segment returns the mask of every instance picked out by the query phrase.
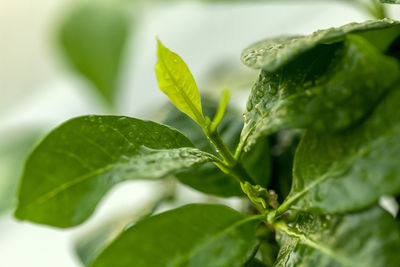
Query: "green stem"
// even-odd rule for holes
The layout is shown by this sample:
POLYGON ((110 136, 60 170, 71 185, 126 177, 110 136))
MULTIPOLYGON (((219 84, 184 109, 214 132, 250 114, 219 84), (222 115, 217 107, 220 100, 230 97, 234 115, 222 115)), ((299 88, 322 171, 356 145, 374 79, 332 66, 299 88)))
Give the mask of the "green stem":
POLYGON ((216 149, 223 159, 225 164, 222 169, 221 166, 217 165, 222 170, 234 176, 240 180, 238 181, 245 182, 254 183, 243 166, 233 155, 220 136, 217 131, 212 132, 207 128, 204 129, 204 131, 207 136, 216 149))

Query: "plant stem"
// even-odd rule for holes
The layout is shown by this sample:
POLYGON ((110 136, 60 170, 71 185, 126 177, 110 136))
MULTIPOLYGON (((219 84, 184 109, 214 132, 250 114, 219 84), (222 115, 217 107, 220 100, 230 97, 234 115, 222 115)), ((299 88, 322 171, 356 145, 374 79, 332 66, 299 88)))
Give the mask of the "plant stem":
POLYGON ((239 179, 241 182, 245 182, 254 183, 243 166, 233 155, 220 136, 216 130, 212 132, 207 128, 204 129, 204 131, 207 136, 216 149, 218 153, 219 153, 226 164, 223 169, 219 166, 224 172, 227 172, 232 175, 239 179))

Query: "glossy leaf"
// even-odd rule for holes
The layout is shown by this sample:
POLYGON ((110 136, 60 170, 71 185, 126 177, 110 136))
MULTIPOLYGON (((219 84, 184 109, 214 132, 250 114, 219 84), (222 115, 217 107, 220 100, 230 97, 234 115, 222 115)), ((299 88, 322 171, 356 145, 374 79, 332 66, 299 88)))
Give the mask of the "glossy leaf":
POLYGON ((276 71, 293 60, 321 44, 330 44, 343 41, 348 34, 357 34, 366 38, 383 51, 385 50, 396 37, 400 35, 400 23, 386 18, 382 20, 372 20, 361 23, 351 23, 338 28, 332 28, 317 31, 310 35, 306 36, 293 36, 270 39, 256 43, 243 51, 242 56, 243 63, 252 68, 259 69, 261 68, 267 71, 272 72, 276 71))
POLYGON ((317 266, 322 267, 342 267, 346 266, 351 267, 360 266, 397 266, 400 260, 400 223, 394 220, 392 216, 385 211, 378 207, 377 207, 358 213, 334 216, 329 215, 317 216, 309 214, 301 214, 295 223, 290 227, 282 226, 278 232, 278 238, 281 244, 281 249, 276 262, 274 266, 279 267, 317 266))
MULTIPOLYGON (((242 196, 243 192, 240 188, 239 182, 232 177, 224 173, 213 164, 209 163, 191 169, 179 171, 176 175, 179 181, 200 191, 205 193, 224 197, 237 196, 242 196)), ((252 150, 244 154, 241 160, 247 170, 259 185, 267 186, 270 179, 270 171, 271 167, 269 152, 269 144, 267 139, 264 139, 252 150)), ((216 151, 211 144, 198 125, 186 116, 174 108, 167 113, 164 123, 172 126, 184 133, 199 149, 216 155, 216 151)), ((239 138, 243 123, 239 112, 233 108, 228 106, 228 108, 224 118, 219 126, 219 132, 229 149, 233 151, 239 142, 239 138)), ((203 109, 205 114, 209 117, 214 117, 218 105, 211 97, 205 97, 203 103, 203 109)))
POLYGON ((186 137, 176 130, 156 123, 127 117, 109 116, 86 116, 70 120, 54 130, 37 146, 27 160, 19 192, 19 203, 16 212, 16 218, 61 227, 68 227, 78 225, 90 216, 101 199, 112 186, 120 182, 133 179, 155 179, 164 177, 174 171, 212 161, 214 157, 191 147, 191 143, 186 137))
POLYGON ((183 112, 185 113, 201 126, 204 126, 204 118, 202 113, 201 100, 197 85, 194 78, 185 62, 178 55, 167 48, 158 40, 158 49, 157 51, 158 61, 155 68, 160 89, 166 94, 174 105, 183 112))
POLYGON ((118 85, 118 81, 124 47, 127 40, 128 34, 129 22, 121 11, 110 4, 101 4, 97 3, 91 3, 79 4, 63 22, 60 31, 59 36, 62 48, 67 58, 78 72, 92 82, 97 89, 108 102, 113 102, 118 85))
POLYGON ((241 142, 245 144, 245 150, 252 146, 260 136, 268 135, 281 129, 292 128, 307 128, 322 131, 336 131, 344 128, 358 121, 373 108, 382 95, 398 78, 399 70, 397 60, 383 55, 364 38, 350 34, 344 43, 339 43, 331 45, 322 45, 304 54, 295 61, 287 65, 275 73, 261 72, 259 79, 253 88, 249 98, 245 115, 245 127, 242 133, 242 138, 241 142))
POLYGON ((137 267, 160 266, 233 266, 241 266, 245 261, 257 243, 255 235, 255 227, 261 216, 248 217, 230 208, 219 205, 192 204, 145 219, 132 226, 125 231, 108 247, 104 250, 91 266, 97 267, 106 266, 133 266, 137 267))
POLYGON ((309 131, 303 138, 298 148, 295 158, 293 186, 286 203, 295 203, 295 209, 307 210, 317 212, 329 213, 346 212, 363 208, 377 202, 381 195, 393 195, 400 192, 400 166, 398 162, 400 155, 400 112, 398 106, 400 99, 400 91, 398 86, 384 99, 365 122, 357 127, 338 134, 323 134, 309 131))

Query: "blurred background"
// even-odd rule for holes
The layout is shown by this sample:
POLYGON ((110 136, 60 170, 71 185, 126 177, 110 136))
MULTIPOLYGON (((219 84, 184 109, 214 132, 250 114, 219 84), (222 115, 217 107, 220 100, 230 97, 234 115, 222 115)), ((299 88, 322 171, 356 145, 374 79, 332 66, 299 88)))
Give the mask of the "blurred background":
MULTIPOLYGON (((34 266, 82 266, 75 251, 76 244, 101 242, 90 237, 90 232, 117 217, 123 226, 134 216, 142 212, 142 207, 154 200, 155 191, 164 190, 167 185, 156 182, 128 182, 114 188, 106 197, 90 220, 81 226, 70 230, 62 230, 13 220, 13 208, 16 203, 15 195, 24 160, 32 147, 48 131, 67 119, 86 114, 118 114, 161 121, 161 110, 168 100, 158 89, 154 71, 156 59, 156 35, 160 38, 167 47, 176 52, 187 62, 197 81, 201 91, 218 97, 222 89, 230 89, 233 93, 232 102, 242 111, 253 80, 257 77, 257 72, 248 69, 240 63, 240 52, 253 42, 278 35, 307 34, 316 30, 373 18, 366 6, 371 0, 337 1, 320 0, 310 1, 244 1, 234 0, 174 1, 116 0, 112 1, 64 0, 0 0, 0 266, 9 267, 34 266)), ((184 186, 178 186, 177 191, 179 203, 207 201, 204 196, 184 186)), ((386 6, 388 16, 395 19, 400 17, 400 7, 386 6)), ((233 198, 221 200, 233 206, 241 205, 239 200, 233 198)))

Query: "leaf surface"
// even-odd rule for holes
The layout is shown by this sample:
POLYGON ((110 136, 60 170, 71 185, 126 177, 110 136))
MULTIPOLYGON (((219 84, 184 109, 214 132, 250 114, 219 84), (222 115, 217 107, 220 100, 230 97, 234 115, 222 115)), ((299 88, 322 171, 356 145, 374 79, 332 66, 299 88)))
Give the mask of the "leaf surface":
POLYGON ((285 202, 294 203, 295 208, 303 210, 325 213, 341 213, 360 209, 375 203, 383 195, 394 195, 400 192, 400 165, 398 161, 400 157, 400 112, 398 106, 400 99, 400 89, 396 86, 377 107, 371 115, 359 126, 337 134, 325 134, 309 131, 303 138, 296 153, 294 165, 294 177, 291 192, 285 202))
POLYGON ((397 266, 400 259, 400 223, 394 220, 392 216, 379 207, 374 207, 358 213, 334 216, 328 215, 318 216, 307 214, 301 214, 295 223, 285 231, 278 231, 278 239, 281 244, 281 249, 274 266, 279 267, 296 267, 303 266, 336 267, 397 266))
POLYGON ((70 120, 54 130, 36 147, 27 160, 19 191, 19 203, 15 214, 17 218, 60 227, 71 227, 79 224, 88 218, 93 212, 97 204, 110 188, 119 182, 135 179, 154 179, 161 178, 177 170, 212 161, 216 158, 211 155, 193 148, 191 143, 183 134, 169 127, 152 122, 127 117, 111 116, 85 116, 70 120))
POLYGON ((400 35, 400 23, 386 18, 382 20, 371 20, 360 23, 351 23, 338 28, 331 28, 317 31, 310 35, 304 36, 288 36, 265 40, 252 45, 243 51, 242 56, 243 63, 249 67, 257 69, 261 68, 267 71, 272 72, 276 71, 291 61, 321 44, 330 44, 343 41, 348 34, 357 34, 363 36, 376 45, 384 51, 396 37, 400 35))
POLYGON ((329 45, 321 45, 301 56, 296 60, 273 74, 262 70, 258 80, 252 89, 247 105, 247 110, 245 114, 245 126, 241 138, 241 145, 245 145, 245 150, 254 145, 259 137, 267 135, 282 129, 293 128, 306 128, 321 131, 335 131, 340 130, 358 121, 373 108, 382 95, 398 78, 399 70, 397 61, 393 58, 382 55, 378 50, 362 37, 349 35, 344 43, 340 43, 329 45))
POLYGON ((226 206, 205 204, 191 204, 145 219, 132 226, 122 233, 109 247, 105 249, 91 265, 95 267, 108 266, 134 266, 138 267, 159 266, 207 266, 211 267, 224 266, 241 266, 245 261, 257 243, 255 235, 255 227, 261 216, 248 217, 226 206))
POLYGON ((157 51, 158 61, 155 68, 160 89, 166 94, 174 105, 183 112, 185 113, 200 125, 204 127, 204 120, 202 112, 201 100, 197 85, 194 78, 185 62, 178 55, 167 48, 158 40, 158 49, 157 51))

